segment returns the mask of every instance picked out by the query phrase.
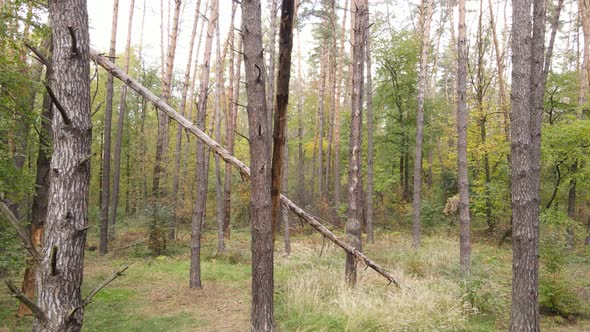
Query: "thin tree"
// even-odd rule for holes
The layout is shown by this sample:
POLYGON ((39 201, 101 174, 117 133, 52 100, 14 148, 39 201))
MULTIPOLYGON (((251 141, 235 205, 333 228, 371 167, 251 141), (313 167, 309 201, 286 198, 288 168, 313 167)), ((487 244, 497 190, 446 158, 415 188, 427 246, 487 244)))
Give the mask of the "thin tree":
POLYGON ((289 161, 284 161, 287 129, 287 110, 289 99, 289 87, 291 67, 291 61, 293 41, 294 0, 282 0, 281 10, 279 46, 279 57, 277 85, 276 103, 274 113, 274 121, 272 163, 272 207, 273 229, 273 240, 279 224, 280 202, 281 187, 284 180, 282 174, 284 166, 289 161))
POLYGON ((85 0, 62 1, 50 0, 49 5, 49 15, 52 26, 53 40, 51 90, 54 97, 53 102, 58 112, 53 116, 52 125, 54 136, 48 206, 43 239, 42 260, 38 268, 38 304, 47 319, 36 316, 34 326, 34 331, 80 331, 84 312, 81 292, 86 234, 88 222, 88 208, 92 126, 90 116, 89 59, 89 39, 87 5, 85 0))
POLYGON ((421 44, 420 67, 418 85, 418 104, 416 116, 416 141, 415 148, 414 171, 413 204, 413 244, 416 249, 420 246, 421 226, 420 206, 422 178, 422 154, 423 132, 424 104, 426 87, 428 60, 428 53, 430 41, 430 29, 432 14, 432 0, 422 0, 420 11, 420 32, 421 44))
MULTIPOLYGON (((100 223, 100 231, 99 252, 105 255, 108 251, 108 230, 110 194, 110 174, 111 152, 111 127, 112 117, 113 95, 113 87, 114 79, 112 75, 108 74, 106 86, 106 96, 104 120, 104 135, 101 186, 100 223)), ((116 53, 116 43, 119 0, 113 0, 113 8, 109 57, 114 60, 116 53)))
POLYGON ((371 46, 369 14, 368 12, 366 15, 367 24, 366 22, 367 30, 366 53, 366 72, 367 84, 366 88, 367 102, 366 106, 367 112, 367 181, 366 204, 366 221, 367 243, 374 243, 374 232, 373 228, 374 224, 373 216, 374 212, 373 201, 373 183, 374 161, 373 130, 373 116, 372 87, 371 46))
MULTIPOLYGON (((215 110, 214 122, 215 138, 218 142, 222 142, 221 131, 221 124, 222 102, 224 105, 225 91, 224 93, 223 70, 223 62, 220 42, 221 36, 218 19, 217 24, 216 53, 216 87, 215 110)), ((214 156, 215 178, 216 182, 215 183, 217 215, 218 237, 218 252, 222 252, 225 250, 224 237, 224 223, 225 217, 223 216, 225 212, 224 203, 222 196, 223 185, 221 177, 221 168, 219 155, 215 154, 214 156)))
MULTIPOLYGON (((344 45, 346 38, 345 28, 346 26, 346 16, 349 10, 348 7, 349 1, 345 0, 344 11, 342 20, 342 24, 340 36, 340 43, 336 79, 336 106, 334 114, 334 167, 333 171, 334 183, 334 204, 336 212, 340 208, 341 200, 341 192, 340 169, 340 128, 341 124, 340 117, 340 113, 342 106, 341 101, 342 83, 344 56, 344 45)), ((340 218, 337 212, 335 215, 335 224, 340 224, 340 218)))
POLYGON ((544 0, 512 2, 512 67, 511 152, 512 157, 511 178, 513 225, 513 247, 511 331, 539 331, 538 275, 540 180, 540 156, 541 124, 543 109, 544 84, 543 79, 545 20, 545 8, 546 4, 544 0))
MULTIPOLYGON (((53 105, 47 92, 43 96, 41 119, 41 124, 39 132, 39 144, 36 165, 35 194, 33 197, 29 235, 32 245, 38 249, 42 248, 42 240, 44 227, 47 214, 47 209, 49 190, 50 169, 52 140, 52 125, 53 105)), ((30 263, 25 270, 22 285, 22 291, 28 298, 34 299, 36 290, 36 280, 37 266, 34 261, 30 263)), ((20 317, 31 313, 30 309, 21 303, 16 316, 20 317)), ((48 37, 44 43, 49 52, 47 59, 51 62, 51 41, 48 37)), ((45 82, 51 82, 51 70, 47 69, 45 73, 45 82)))
MULTIPOLYGON (((198 141, 196 153, 197 191, 192 219, 191 248, 190 280, 189 287, 201 289, 200 258, 202 223, 205 215, 207 198, 208 176, 207 158, 208 154, 202 141, 198 141)), ((210 68, 210 63, 213 39, 217 23, 219 10, 218 0, 212 0, 210 6, 210 13, 208 19, 207 33, 206 37, 203 64, 201 68, 201 75, 197 108, 197 127, 203 131, 205 128, 210 68)))
MULTIPOLYGON (((182 126, 177 125, 174 165, 174 175, 172 189, 173 198, 172 202, 174 206, 172 219, 169 230, 168 238, 171 240, 175 240, 176 226, 179 212, 179 208, 182 204, 178 199, 179 180, 180 172, 182 141, 182 126)), ((196 32, 200 15, 199 13, 201 1, 198 0, 196 4, 193 19, 193 25, 190 38, 186 68, 185 67, 183 86, 180 103, 180 107, 181 114, 186 115, 186 105, 189 88, 191 84, 191 72, 193 57, 194 44, 196 36, 196 32)))
MULTIPOLYGON (((351 99, 351 119, 349 153, 348 188, 348 219, 346 225, 346 231, 348 240, 350 245, 360 251, 362 250, 361 234, 362 192, 361 181, 362 109, 363 85, 365 57, 365 46, 367 31, 367 20, 365 17, 368 13, 368 4, 367 0, 355 0, 353 3, 355 22, 353 30, 353 43, 351 99)), ((353 254, 348 253, 346 259, 345 277, 349 287, 355 287, 357 276, 357 261, 353 254)))
POLYGON ((470 261, 471 247, 470 226, 469 193, 467 155, 467 121, 466 92, 467 70, 466 24, 465 17, 466 10, 465 5, 465 0, 458 0, 459 12, 458 39, 457 52, 458 50, 457 78, 457 132, 458 172, 459 206, 460 234, 460 263, 462 271, 465 275, 470 274, 470 261))
MULTIPOLYGON (((232 13, 230 27, 230 36, 229 40, 230 46, 229 75, 229 89, 228 93, 231 102, 227 110, 228 114, 226 120, 226 142, 228 150, 232 155, 234 153, 235 137, 235 130, 238 110, 239 98, 239 90, 241 67, 241 57, 236 55, 240 50, 242 46, 235 47, 235 33, 234 20, 237 7, 237 2, 232 2, 232 13)), ((226 163, 225 166, 224 197, 225 201, 224 206, 225 209, 223 234, 226 239, 230 238, 231 197, 232 166, 226 163)), ((241 45, 241 41, 237 43, 241 45)))
MULTIPOLYGON (((116 221, 119 196, 120 179, 121 159, 121 153, 124 121, 126 114, 127 85, 122 85, 120 99, 118 116, 117 133, 115 146, 114 161, 113 190, 112 195, 111 210, 109 216, 109 224, 108 228, 111 239, 115 234, 115 225, 116 221)), ((131 41, 133 21, 133 17, 135 0, 131 0, 130 3, 129 13, 127 29, 127 38, 126 43, 124 69, 127 74, 129 70, 131 47, 131 41)))
POLYGON ((267 100, 268 118, 269 132, 273 127, 272 123, 273 119, 273 112, 271 111, 274 107, 275 87, 276 53, 276 45, 277 23, 278 0, 271 0, 270 17, 269 42, 268 47, 268 71, 267 92, 266 96, 267 100))
POLYGON ((273 296, 274 292, 273 257, 273 242, 271 208, 271 189, 270 148, 271 134, 269 130, 267 114, 268 110, 265 92, 265 69, 262 40, 261 15, 261 7, 260 0, 243 0, 242 5, 242 20, 243 48, 246 77, 247 107, 249 131, 251 182, 250 209, 252 246, 252 294, 251 327, 252 331, 274 331, 273 296))

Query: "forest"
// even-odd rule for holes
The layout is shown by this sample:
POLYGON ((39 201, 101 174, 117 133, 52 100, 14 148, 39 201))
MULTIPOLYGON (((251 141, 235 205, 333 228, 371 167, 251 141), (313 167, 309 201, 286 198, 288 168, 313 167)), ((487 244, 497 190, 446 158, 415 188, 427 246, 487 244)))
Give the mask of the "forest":
POLYGON ((0 331, 24 331, 590 331, 590 0, 108 0, 0 0, 0 331))

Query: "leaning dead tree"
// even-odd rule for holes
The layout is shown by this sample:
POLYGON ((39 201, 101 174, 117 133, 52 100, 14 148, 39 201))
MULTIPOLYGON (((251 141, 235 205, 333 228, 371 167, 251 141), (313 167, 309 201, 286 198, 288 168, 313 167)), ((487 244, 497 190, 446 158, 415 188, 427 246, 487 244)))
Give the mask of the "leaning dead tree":
MULTIPOLYGON (((250 170, 248 166, 227 151, 224 147, 209 136, 188 119, 177 112, 160 98, 128 75, 121 69, 95 50, 91 50, 90 55, 91 59, 110 73, 119 79, 140 95, 148 100, 153 104, 164 114, 178 123, 185 128, 211 149, 211 151, 220 156, 225 162, 230 164, 237 168, 243 179, 250 180, 250 170)), ((384 277, 396 286, 399 286, 393 275, 352 246, 332 232, 318 221, 314 216, 304 210, 289 199, 289 198, 281 194, 280 199, 282 204, 301 219, 320 232, 323 236, 337 245, 349 254, 354 256, 358 261, 363 263, 384 277)))

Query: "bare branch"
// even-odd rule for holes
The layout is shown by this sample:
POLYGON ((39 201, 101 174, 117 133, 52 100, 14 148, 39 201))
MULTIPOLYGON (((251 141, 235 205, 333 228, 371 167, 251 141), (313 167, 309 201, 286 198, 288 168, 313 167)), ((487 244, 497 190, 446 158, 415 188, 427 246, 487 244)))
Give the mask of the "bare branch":
POLYGON ((30 299, 24 294, 9 280, 5 280, 5 284, 6 284, 11 294, 11 296, 15 298, 28 308, 29 308, 35 317, 44 323, 47 319, 45 313, 30 299))
POLYGON ((0 208, 9 221, 16 229, 17 233, 24 245, 27 250, 31 255, 37 264, 41 261, 41 256, 31 242, 31 241, 25 230, 23 229, 18 220, 3 200, 0 200, 0 208))
POLYGON ((54 105, 56 106, 62 117, 64 122, 64 124, 69 125, 71 124, 71 121, 67 114, 65 110, 57 98, 57 97, 49 85, 49 84, 45 83, 45 88, 52 100, 54 105))
POLYGON ((125 265, 120 269, 116 271, 108 278, 92 290, 84 299, 82 305, 84 307, 91 303, 93 298, 96 294, 110 283, 120 276, 122 276, 124 271, 126 271, 129 267, 129 265, 125 265))

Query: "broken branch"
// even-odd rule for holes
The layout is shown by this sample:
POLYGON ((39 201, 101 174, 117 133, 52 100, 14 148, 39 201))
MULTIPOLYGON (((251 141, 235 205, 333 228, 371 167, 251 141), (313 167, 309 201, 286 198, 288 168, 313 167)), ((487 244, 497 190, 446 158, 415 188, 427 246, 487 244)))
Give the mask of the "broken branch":
POLYGON ((5 203, 4 201, 0 200, 0 208, 9 221, 13 226, 16 230, 19 237, 23 243, 23 244, 27 250, 31 255, 37 264, 41 261, 41 256, 32 243, 29 237, 26 232, 20 224, 20 223, 16 217, 5 203))
POLYGON ((30 299, 24 294, 11 282, 9 280, 5 280, 5 284, 6 284, 11 294, 11 296, 15 298, 28 308, 29 308, 35 317, 44 323, 47 319, 46 316, 42 309, 39 307, 30 299))
MULTIPOLYGON (((94 60, 111 74, 119 79, 143 97, 147 99, 166 115, 184 127, 205 144, 215 153, 221 157, 226 162, 236 167, 239 171, 243 178, 250 179, 250 170, 248 166, 231 154, 217 142, 166 103, 159 97, 132 78, 121 69, 94 50, 90 50, 90 58, 94 60)), ((318 220, 298 206, 285 196, 281 194, 280 199, 282 204, 326 237, 344 250, 355 257, 399 287, 393 275, 387 271, 343 240, 339 238, 327 228, 321 224, 318 220)))
POLYGON ((126 265, 120 269, 116 271, 108 278, 92 290, 84 299, 82 305, 84 307, 91 303, 93 298, 96 294, 110 283, 120 276, 122 276, 124 271, 128 269, 129 265, 126 265))

